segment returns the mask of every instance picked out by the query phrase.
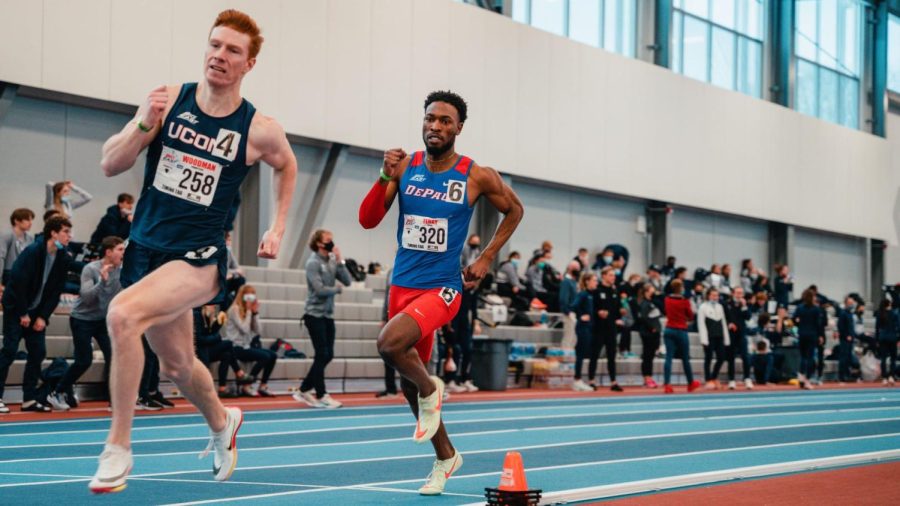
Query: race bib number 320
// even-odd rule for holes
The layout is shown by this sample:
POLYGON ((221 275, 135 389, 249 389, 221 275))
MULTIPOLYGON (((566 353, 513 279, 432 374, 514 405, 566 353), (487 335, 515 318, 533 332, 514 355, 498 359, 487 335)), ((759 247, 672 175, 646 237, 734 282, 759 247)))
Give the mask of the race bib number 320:
POLYGON ((169 147, 163 146, 153 185, 157 190, 181 199, 208 207, 211 205, 222 170, 222 166, 215 162, 179 151, 169 147))
POLYGON ((404 217, 404 225, 402 239, 402 247, 408 249, 432 252, 446 252, 447 248, 448 220, 444 218, 432 218, 407 214, 404 217))

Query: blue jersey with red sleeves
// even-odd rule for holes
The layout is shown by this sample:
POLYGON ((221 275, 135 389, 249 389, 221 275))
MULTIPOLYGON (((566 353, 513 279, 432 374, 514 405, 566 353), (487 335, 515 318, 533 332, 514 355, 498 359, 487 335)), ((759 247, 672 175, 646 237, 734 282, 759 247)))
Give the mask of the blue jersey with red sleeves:
POLYGON ((415 152, 412 157, 409 166, 401 177, 398 192, 400 209, 397 234, 398 246, 391 284, 407 288, 426 289, 447 287, 462 291, 462 280, 460 266, 460 254, 466 240, 473 208, 469 206, 467 187, 468 175, 474 161, 461 155, 452 168, 442 173, 433 173, 426 167, 424 152, 415 152))

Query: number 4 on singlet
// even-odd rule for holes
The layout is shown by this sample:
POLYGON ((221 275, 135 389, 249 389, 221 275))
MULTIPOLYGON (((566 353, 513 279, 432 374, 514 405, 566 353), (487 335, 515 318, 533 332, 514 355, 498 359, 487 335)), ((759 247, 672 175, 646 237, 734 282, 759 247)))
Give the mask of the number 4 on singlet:
POLYGON ((229 160, 230 161, 234 161, 237 153, 241 138, 241 134, 232 130, 220 129, 213 148, 212 153, 214 156, 229 160))

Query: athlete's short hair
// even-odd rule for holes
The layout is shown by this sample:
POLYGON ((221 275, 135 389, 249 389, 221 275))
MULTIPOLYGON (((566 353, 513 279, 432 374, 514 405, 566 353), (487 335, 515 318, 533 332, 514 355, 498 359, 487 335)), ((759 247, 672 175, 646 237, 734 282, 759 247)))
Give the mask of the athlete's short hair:
POLYGON ((65 227, 71 228, 72 224, 68 218, 61 214, 53 216, 46 221, 43 228, 43 236, 45 241, 49 240, 52 232, 60 232, 65 227))
POLYGON ((114 249, 119 245, 124 243, 123 239, 117 236, 107 236, 101 241, 101 245, 100 249, 103 256, 105 256, 107 252, 114 249))
POLYGON ((33 220, 35 216, 34 212, 29 209, 25 208, 19 208, 14 210, 10 216, 10 222, 12 226, 15 226, 16 222, 19 221, 33 220))
POLYGON ((450 104, 457 110, 460 123, 464 123, 467 118, 467 102, 459 95, 449 90, 447 91, 433 91, 427 96, 424 105, 424 109, 427 109, 430 104, 434 102, 444 102, 450 104))
POLYGON ((261 35, 261 31, 256 22, 248 15, 240 11, 233 9, 229 9, 219 13, 210 31, 219 26, 225 26, 239 32, 250 36, 249 53, 249 58, 255 58, 260 50, 264 39, 261 35))
POLYGON ((120 193, 117 198, 117 202, 118 204, 125 203, 132 204, 134 201, 134 196, 128 193, 120 193))

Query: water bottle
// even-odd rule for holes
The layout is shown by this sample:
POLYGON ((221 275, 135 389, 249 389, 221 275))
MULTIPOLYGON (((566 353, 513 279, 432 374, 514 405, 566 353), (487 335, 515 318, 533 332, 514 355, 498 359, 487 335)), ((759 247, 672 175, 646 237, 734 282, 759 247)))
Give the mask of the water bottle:
POLYGON ((546 327, 547 327, 549 319, 549 318, 548 314, 546 310, 542 310, 540 316, 540 322, 541 326, 546 327))

